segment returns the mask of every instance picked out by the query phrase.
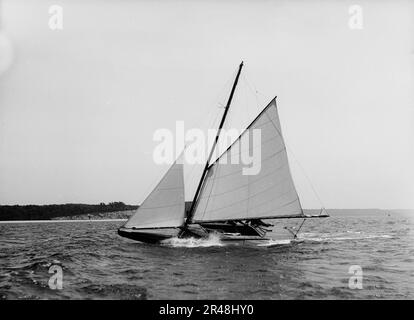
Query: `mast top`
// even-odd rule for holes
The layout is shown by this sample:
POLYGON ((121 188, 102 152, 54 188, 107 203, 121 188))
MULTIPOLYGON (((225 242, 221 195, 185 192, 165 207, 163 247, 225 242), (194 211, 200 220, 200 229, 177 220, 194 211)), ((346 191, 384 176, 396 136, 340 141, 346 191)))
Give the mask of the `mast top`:
POLYGON ((232 101, 233 97, 239 78, 243 65, 243 61, 241 61, 240 65, 229 96, 221 121, 218 128, 216 136, 211 149, 203 171, 197 188, 195 193, 189 213, 186 220, 185 219, 184 227, 190 222, 194 213, 195 206, 200 192, 203 184, 204 179, 209 168, 210 162, 212 157, 220 135, 222 129, 228 112, 232 101))

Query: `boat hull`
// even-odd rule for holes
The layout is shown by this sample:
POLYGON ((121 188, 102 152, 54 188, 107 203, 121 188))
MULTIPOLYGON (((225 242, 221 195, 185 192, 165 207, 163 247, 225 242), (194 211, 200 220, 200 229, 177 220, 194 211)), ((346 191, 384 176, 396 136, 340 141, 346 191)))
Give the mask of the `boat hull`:
POLYGON ((133 240, 146 243, 157 244, 161 242, 175 237, 186 238, 207 239, 212 235, 217 236, 222 241, 236 243, 243 243, 247 241, 259 241, 268 240, 270 239, 251 231, 243 233, 235 232, 230 231, 242 231, 240 230, 222 230, 222 228, 217 228, 206 229, 196 225, 192 225, 184 230, 184 232, 179 228, 162 228, 140 229, 134 229, 122 227, 118 229, 118 235, 133 240))
POLYGON ((159 243, 164 240, 171 239, 169 238, 177 237, 181 229, 175 228, 170 228, 148 229, 138 229, 122 228, 122 227, 118 229, 118 235, 133 240, 148 243, 159 243))
POLYGON ((201 227, 209 233, 215 232, 223 235, 230 234, 236 235, 237 233, 240 237, 255 238, 262 238, 266 235, 266 230, 260 227, 256 227, 251 225, 245 224, 233 224, 217 222, 218 223, 208 223, 200 224, 201 227))

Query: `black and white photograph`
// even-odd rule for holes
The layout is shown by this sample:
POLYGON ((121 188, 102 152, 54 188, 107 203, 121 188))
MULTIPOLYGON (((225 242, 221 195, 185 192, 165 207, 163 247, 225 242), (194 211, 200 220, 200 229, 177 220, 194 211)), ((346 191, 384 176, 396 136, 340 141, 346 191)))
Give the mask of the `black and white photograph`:
POLYGON ((250 300, 414 300, 414 2, 409 0, 308 0, 169 0, 0 0, 0 300, 75 300, 155 300, 151 314, 161 317, 255 316, 264 312, 250 300))

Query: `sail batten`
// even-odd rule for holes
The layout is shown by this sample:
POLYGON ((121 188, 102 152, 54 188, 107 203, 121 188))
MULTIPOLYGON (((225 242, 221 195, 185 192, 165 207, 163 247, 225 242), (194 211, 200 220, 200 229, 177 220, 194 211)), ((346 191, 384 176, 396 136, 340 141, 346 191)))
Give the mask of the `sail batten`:
POLYGON ((273 99, 240 136, 229 146, 225 152, 210 165, 195 207, 193 222, 236 220, 290 216, 304 216, 290 171, 285 144, 283 138, 275 99, 273 99), (252 155, 260 147, 261 152, 260 163, 261 169, 257 175, 243 175, 243 169, 247 167, 242 163, 234 163, 223 161, 225 157, 232 157, 244 154, 252 155), (254 145, 250 143, 246 146, 243 142, 250 138, 253 130, 260 130, 261 135, 260 144, 254 145))

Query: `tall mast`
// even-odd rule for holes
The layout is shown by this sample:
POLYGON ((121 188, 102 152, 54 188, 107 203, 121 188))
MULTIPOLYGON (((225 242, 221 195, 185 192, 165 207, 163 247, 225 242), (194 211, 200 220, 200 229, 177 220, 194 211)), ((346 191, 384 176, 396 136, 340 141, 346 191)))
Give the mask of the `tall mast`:
POLYGON ((232 101, 233 97, 239 78, 243 64, 243 60, 240 65, 233 85, 222 117, 215 139, 213 144, 207 161, 202 174, 192 202, 192 204, 184 226, 186 226, 191 220, 193 216, 196 203, 199 194, 209 167, 209 165, 219 138, 221 130, 224 124, 230 106, 232 101))

